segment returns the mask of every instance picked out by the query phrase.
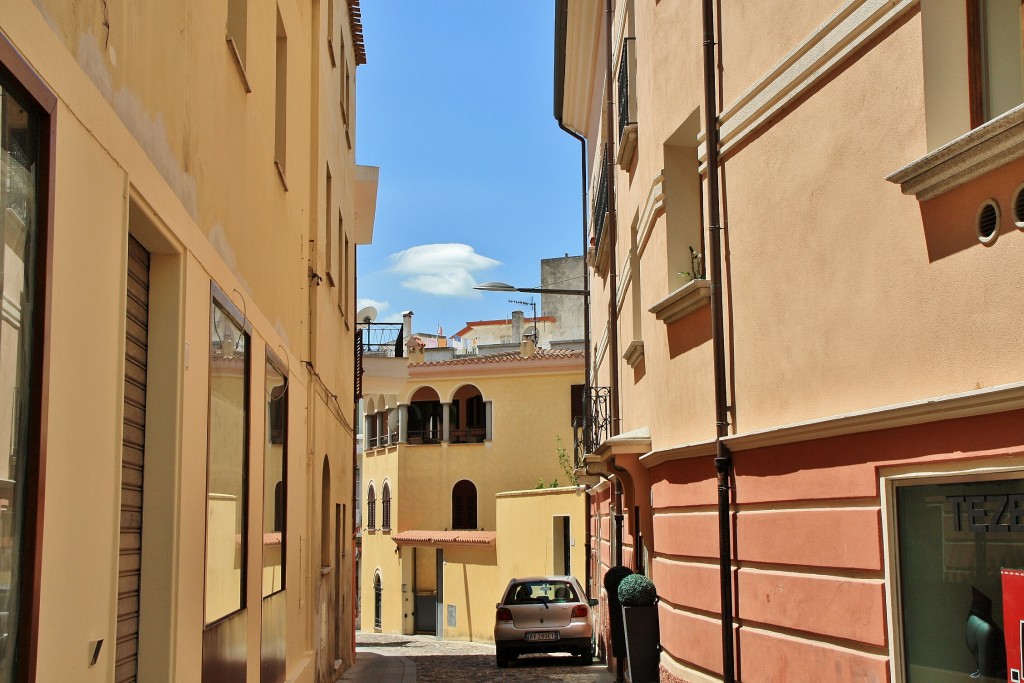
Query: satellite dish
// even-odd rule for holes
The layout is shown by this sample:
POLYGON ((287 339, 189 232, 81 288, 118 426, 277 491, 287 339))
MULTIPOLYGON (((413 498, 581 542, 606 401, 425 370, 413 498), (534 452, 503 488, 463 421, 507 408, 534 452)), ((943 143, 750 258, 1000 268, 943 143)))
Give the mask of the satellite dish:
POLYGON ((356 315, 357 322, 367 324, 374 321, 378 313, 376 308, 372 306, 368 306, 358 311, 356 315))

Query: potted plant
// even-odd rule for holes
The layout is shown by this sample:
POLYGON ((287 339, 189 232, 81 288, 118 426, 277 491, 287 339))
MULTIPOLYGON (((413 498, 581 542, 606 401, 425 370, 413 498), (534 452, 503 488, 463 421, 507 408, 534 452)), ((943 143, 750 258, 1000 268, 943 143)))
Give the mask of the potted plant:
POLYGON ((605 573, 603 584, 608 597, 608 605, 609 625, 611 640, 611 654, 618 658, 626 657, 626 648, 622 617, 622 612, 618 597, 618 588, 622 580, 633 573, 628 567, 619 565, 611 568, 605 573))
POLYGON ((621 605, 624 629, 626 653, 631 683, 657 683, 659 679, 659 646, 660 638, 656 589, 652 579, 642 574, 631 574, 622 579, 618 587, 617 594, 618 600, 621 605))

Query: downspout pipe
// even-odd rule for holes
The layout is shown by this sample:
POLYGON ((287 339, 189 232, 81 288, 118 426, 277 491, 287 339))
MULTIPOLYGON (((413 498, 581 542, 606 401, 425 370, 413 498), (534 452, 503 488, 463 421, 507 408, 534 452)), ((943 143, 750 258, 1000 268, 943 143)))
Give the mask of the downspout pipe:
MULTIPOLYGON (((590 278, 586 261, 589 245, 588 222, 588 175, 587 142, 584 136, 565 125, 563 121, 564 115, 565 38, 568 7, 568 0, 556 0, 555 12, 554 85, 554 115, 560 129, 580 142, 581 222, 581 230, 583 265, 583 299, 584 373, 585 371, 583 397, 584 405, 580 407, 585 420, 584 430, 588 428, 587 419, 591 387, 590 278)), ((591 546, 590 533, 590 492, 586 491, 587 554, 586 571, 586 579, 588 590, 592 580, 589 550, 591 546)))
POLYGON ((731 683, 735 680, 733 642, 732 541, 730 510, 732 463, 731 453, 722 439, 729 433, 725 361, 724 316, 722 290, 722 250, 719 175, 719 141, 714 29, 715 23, 713 0, 703 0, 703 46, 705 134, 707 157, 709 236, 710 255, 708 260, 710 281, 716 429, 716 456, 714 460, 717 478, 722 640, 723 654, 723 682, 731 683))

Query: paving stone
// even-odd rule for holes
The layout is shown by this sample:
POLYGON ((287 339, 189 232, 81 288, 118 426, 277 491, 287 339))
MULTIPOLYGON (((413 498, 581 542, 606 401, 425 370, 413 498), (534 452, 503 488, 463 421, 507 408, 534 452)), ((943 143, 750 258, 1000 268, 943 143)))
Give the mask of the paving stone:
POLYGON ((407 636, 358 632, 357 637, 357 652, 356 665, 343 680, 407 683, 412 680, 421 683, 539 682, 582 683, 611 683, 615 677, 600 662, 587 667, 580 666, 574 658, 566 655, 529 655, 518 658, 507 669, 496 668, 494 644, 456 641, 440 641, 430 636, 407 636), (364 664, 360 660, 361 653, 372 653, 374 661, 364 664), (387 667, 386 676, 379 674, 387 667), (359 673, 359 677, 353 678, 349 676, 359 673))

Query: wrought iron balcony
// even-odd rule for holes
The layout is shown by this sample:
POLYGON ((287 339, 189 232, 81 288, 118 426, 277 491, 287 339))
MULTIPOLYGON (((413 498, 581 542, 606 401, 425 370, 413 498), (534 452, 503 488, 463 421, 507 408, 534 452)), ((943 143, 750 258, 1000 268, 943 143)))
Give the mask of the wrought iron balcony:
POLYGON ((354 398, 357 402, 363 396, 363 356, 391 358, 404 358, 403 329, 403 323, 361 323, 358 327, 355 334, 354 360, 355 372, 354 398))
POLYGON ((634 123, 631 110, 631 87, 629 75, 630 71, 631 45, 636 38, 627 38, 623 40, 617 80, 619 136, 621 140, 626 126, 634 123))
POLYGON ((600 244, 605 223, 605 219, 608 212, 608 179, 607 156, 607 144, 601 158, 601 164, 598 188, 594 196, 594 202, 591 220, 592 224, 593 244, 595 246, 600 244))
POLYGON ((573 419, 574 440, 574 464, 576 468, 582 467, 584 457, 594 452, 610 435, 610 387, 590 387, 583 395, 582 414, 577 416, 573 419))
POLYGON ((362 343, 363 355, 378 357, 390 357, 399 358, 404 357, 403 332, 403 323, 364 323, 359 325, 362 343))

